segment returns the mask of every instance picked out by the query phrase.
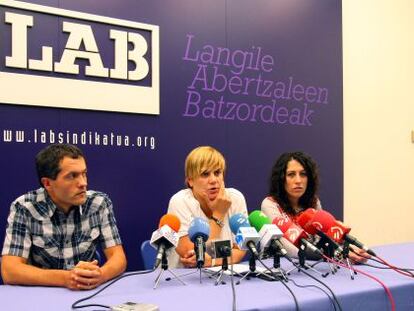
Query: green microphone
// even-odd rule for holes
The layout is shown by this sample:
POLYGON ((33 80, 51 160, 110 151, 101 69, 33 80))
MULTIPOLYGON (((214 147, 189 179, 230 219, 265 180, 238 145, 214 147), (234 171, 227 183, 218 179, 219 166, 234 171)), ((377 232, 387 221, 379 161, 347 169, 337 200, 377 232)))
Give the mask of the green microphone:
POLYGON ((262 212, 258 210, 254 210, 256 211, 251 212, 248 218, 250 225, 254 227, 258 233, 262 228, 263 226, 267 224, 271 224, 271 222, 269 218, 262 212))
POLYGON ((249 214, 248 220, 249 220, 251 226, 255 228, 258 232, 260 237, 260 243, 262 251, 263 252, 276 257, 277 253, 282 256, 286 256, 287 252, 282 243, 280 239, 283 235, 282 231, 275 225, 271 223, 270 219, 262 212, 258 210, 256 210, 249 214))

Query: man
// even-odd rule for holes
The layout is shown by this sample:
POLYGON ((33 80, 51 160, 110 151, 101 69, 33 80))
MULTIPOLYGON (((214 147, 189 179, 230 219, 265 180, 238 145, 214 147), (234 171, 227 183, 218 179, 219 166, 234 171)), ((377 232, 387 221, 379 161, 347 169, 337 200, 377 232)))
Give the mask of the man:
POLYGON ((126 259, 114 217, 111 199, 104 193, 87 190, 87 171, 85 158, 81 150, 75 146, 66 144, 53 144, 40 151, 36 157, 36 167, 39 181, 42 187, 17 198, 11 205, 2 253, 1 273, 5 284, 60 286, 75 290, 92 289, 122 273, 126 267, 126 259), (94 258, 98 244, 102 247, 107 261, 101 267, 94 258))

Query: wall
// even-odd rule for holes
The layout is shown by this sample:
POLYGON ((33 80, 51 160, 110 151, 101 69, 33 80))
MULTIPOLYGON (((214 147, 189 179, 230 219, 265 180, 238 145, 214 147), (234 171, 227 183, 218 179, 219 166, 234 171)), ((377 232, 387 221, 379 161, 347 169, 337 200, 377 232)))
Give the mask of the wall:
POLYGON ((414 2, 410 0, 387 1, 383 0, 347 0, 342 2, 343 8, 344 108, 344 218, 345 222, 352 225, 354 234, 370 245, 409 241, 414 240, 414 231, 411 224, 413 215, 414 198, 413 194, 414 158, 414 145, 411 141, 411 132, 414 128, 414 106, 412 97, 414 62, 414 42, 412 34, 414 27, 414 2))
MULTIPOLYGON (((342 16, 340 0, 264 0, 259 2, 232 0, 197 1, 189 0, 154 1, 136 0, 100 1, 86 0, 34 0, 30 2, 56 8, 0 8, 0 147, 2 180, 7 181, 0 189, 0 242, 3 238, 10 203, 19 195, 38 186, 33 165, 34 155, 46 145, 58 141, 79 144, 87 156, 89 187, 108 193, 114 203, 114 208, 131 270, 141 267, 138 247, 157 228, 160 217, 166 212, 170 197, 184 186, 183 166, 186 154, 197 145, 214 145, 227 159, 226 186, 237 188, 245 195, 249 211, 257 209, 268 191, 267 181, 273 163, 279 154, 291 150, 302 150, 312 155, 319 164, 322 177, 320 197, 324 207, 341 219, 343 212, 343 197, 342 16), (30 60, 41 60, 44 45, 53 49, 53 60, 60 61, 66 53, 85 50, 98 57, 90 42, 95 41, 105 69, 114 69, 119 62, 114 61, 117 49, 109 35, 113 29, 128 34, 128 38, 142 38, 144 42, 137 45, 148 51, 144 58, 152 71, 138 81, 130 80, 130 71, 135 71, 134 61, 128 60, 128 78, 88 74, 89 60, 79 57, 76 61, 80 68, 78 73, 59 70, 51 66, 42 71, 30 66, 30 60), (11 41, 20 33, 11 31, 10 16, 22 16, 33 17, 33 25, 27 32, 28 36, 14 42, 28 42, 27 47, 21 45, 16 51, 24 51, 23 66, 9 66, 5 60, 13 54, 11 41), (147 108, 149 100, 143 96, 131 96, 127 89, 151 89, 158 84, 157 53, 159 47, 159 98, 160 114, 126 113, 131 103, 147 108), (70 39, 62 24, 89 25, 90 29, 88 45, 70 39), (134 23, 144 23, 159 27, 159 45, 154 32, 134 23), (104 103, 115 96, 109 111, 104 103), (41 82, 31 89, 28 79, 41 82), (91 95, 102 95, 100 99, 90 100, 91 95), (81 106, 89 110, 63 108, 81 106), (218 52, 227 50, 228 57, 218 52), (143 143, 147 138, 155 144, 143 143)), ((120 64, 125 63, 121 49, 120 64)), ((86 34, 79 30, 79 37, 86 34)))

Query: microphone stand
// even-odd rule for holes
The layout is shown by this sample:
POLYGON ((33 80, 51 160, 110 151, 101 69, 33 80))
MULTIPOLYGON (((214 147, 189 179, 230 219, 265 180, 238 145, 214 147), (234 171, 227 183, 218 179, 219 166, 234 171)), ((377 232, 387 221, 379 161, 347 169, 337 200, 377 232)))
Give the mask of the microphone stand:
MULTIPOLYGON (((338 244, 337 244, 330 239, 324 232, 320 231, 319 230, 318 234, 320 237, 319 243, 318 241, 317 245, 318 247, 323 249, 323 253, 328 257, 331 258, 335 258, 337 254, 336 249, 338 248, 338 244)), ((329 262, 327 262, 328 265, 331 271, 331 274, 335 274, 338 270, 339 268, 340 267, 329 262)), ((324 261, 326 262, 325 258, 324 261)))
POLYGON ((350 245, 348 241, 345 241, 343 245, 343 251, 342 253, 345 260, 345 265, 348 267, 350 275, 351 280, 354 280, 354 276, 358 274, 357 273, 354 268, 349 259, 349 251, 350 251, 349 247, 350 245))
POLYGON ((268 254, 273 257, 273 268, 275 269, 274 273, 278 276, 280 275, 286 281, 288 281, 286 274, 280 266, 280 259, 283 255, 279 246, 273 240, 272 242, 268 249, 268 254))
POLYGON ((238 285, 245 279, 247 279, 248 280, 250 275, 257 276, 261 275, 262 276, 270 280, 276 280, 276 278, 272 275, 269 276, 269 275, 264 272, 256 271, 256 259, 255 255, 251 249, 249 247, 250 251, 249 266, 249 271, 245 274, 244 274, 242 278, 236 282, 236 285, 238 285))
POLYGON ((177 274, 175 274, 172 270, 168 269, 168 262, 166 252, 164 251, 162 255, 161 266, 160 271, 156 279, 155 278, 155 283, 153 289, 156 289, 158 286, 162 276, 163 272, 167 270, 168 272, 174 276, 175 277, 171 279, 176 279, 182 283, 183 285, 187 285, 186 284, 177 274))
POLYGON ((231 246, 230 241, 224 240, 226 241, 215 241, 213 246, 215 250, 215 258, 222 258, 222 266, 220 270, 213 273, 210 277, 216 278, 215 285, 221 284, 225 284, 226 283, 222 280, 227 270, 228 272, 228 259, 231 255, 231 246))
POLYGON ((228 269, 228 257, 223 257, 222 260, 222 268, 217 272, 215 274, 217 277, 214 285, 222 284, 226 284, 225 283, 222 279, 224 275, 224 274, 228 269))
MULTIPOLYGON (((202 282, 202 273, 206 273, 207 274, 203 268, 205 256, 202 261, 198 261, 196 262, 196 266, 197 270, 185 273, 179 275, 180 277, 184 277, 199 272, 199 277, 200 285, 202 282)), ((195 254, 204 254, 206 251, 206 245, 202 238, 200 237, 196 239, 198 239, 199 243, 194 243, 194 250, 195 254)), ((167 276, 166 281, 170 281, 174 278, 168 277, 167 276)))
POLYGON ((314 268, 306 263, 306 244, 305 244, 302 242, 301 241, 298 252, 299 265, 294 267, 286 272, 287 276, 288 275, 297 268, 299 273, 301 270, 301 268, 308 270, 308 269, 315 272, 325 278, 330 273, 323 273, 314 268))
POLYGON ((249 271, 245 274, 244 274, 242 278, 236 282, 236 285, 238 285, 240 284, 242 280, 247 279, 247 280, 249 279, 249 275, 255 273, 256 271, 256 261, 255 257, 252 252, 249 259, 249 271))

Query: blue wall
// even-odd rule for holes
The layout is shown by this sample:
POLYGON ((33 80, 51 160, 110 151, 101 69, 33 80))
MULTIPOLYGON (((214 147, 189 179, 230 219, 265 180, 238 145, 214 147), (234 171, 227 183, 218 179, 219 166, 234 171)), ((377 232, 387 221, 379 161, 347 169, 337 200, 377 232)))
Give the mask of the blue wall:
MULTIPOLYGON (((78 144, 88 156, 89 188, 107 192, 113 200, 118 223, 128 256, 130 270, 142 267, 138 246, 157 228, 159 219, 165 213, 170 196, 184 187, 184 160, 187 153, 197 145, 211 145, 223 152, 228 163, 226 185, 238 189, 245 194, 250 211, 260 208, 261 201, 267 194, 267 182, 272 164, 280 153, 293 150, 302 150, 312 155, 319 164, 322 182, 320 195, 323 207, 342 219, 343 201, 343 147, 341 2, 330 0, 200 1, 186 0, 156 1, 121 0, 116 1, 40 0, 34 3, 156 25, 160 26, 160 115, 148 115, 1 104, 0 109, 0 145, 2 181, 0 197, 0 240, 3 241, 5 224, 10 204, 18 195, 38 187, 34 167, 34 155, 50 142, 50 133, 100 135, 100 144, 78 144), (130 137, 131 146, 102 145, 103 136, 112 134, 130 137), (5 142, 5 130, 25 130, 25 142, 5 142), (220 48, 227 48, 234 58, 233 62, 215 58, 220 48), (46 143, 39 142, 41 131, 47 133, 46 143), (136 137, 141 137, 141 147, 137 146, 136 137), (37 143, 33 142, 36 129, 38 134, 37 143), (154 145, 149 144, 152 137, 154 145)), ((4 47, 10 44, 10 27, 4 26, 4 7, 0 12, 1 46, 0 68, 4 71, 5 55, 11 52, 4 47)), ((54 44, 62 49, 65 45, 56 38, 54 44)), ((24 83, 18 91, 25 92, 24 83)), ((121 95, 118 105, 123 104, 121 95)))

